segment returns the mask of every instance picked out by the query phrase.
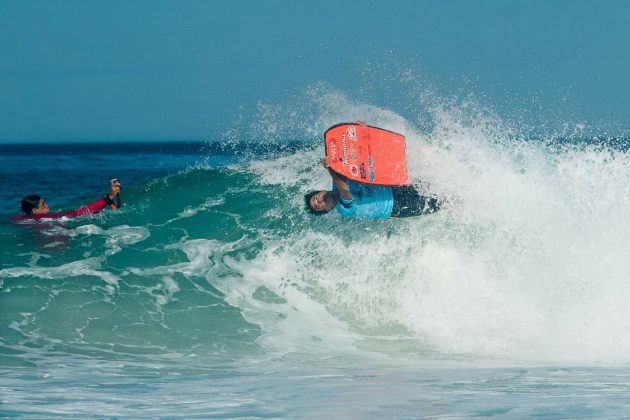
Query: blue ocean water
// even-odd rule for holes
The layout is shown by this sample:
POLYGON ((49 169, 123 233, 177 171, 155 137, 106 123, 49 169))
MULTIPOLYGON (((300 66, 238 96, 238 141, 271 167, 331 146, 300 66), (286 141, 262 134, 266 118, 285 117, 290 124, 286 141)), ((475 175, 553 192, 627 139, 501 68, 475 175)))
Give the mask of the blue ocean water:
POLYGON ((277 112, 273 131, 267 115, 247 129, 254 142, 218 137, 205 143, 144 143, 0 146, 1 213, 0 234, 0 412, 4 415, 31 418, 77 417, 332 418, 589 417, 625 417, 630 407, 628 277, 630 156, 623 140, 579 137, 528 138, 490 114, 459 108, 432 110, 431 132, 389 110, 351 102, 334 91, 313 119, 293 121, 290 112, 277 112), (406 220, 344 220, 337 213, 314 218, 303 211, 302 195, 311 189, 328 187, 329 179, 318 162, 323 152, 321 133, 334 122, 360 120, 406 134, 410 177, 429 191, 448 198, 451 206, 434 215, 406 220), (104 194, 112 175, 124 182, 122 209, 70 220, 16 225, 10 219, 24 194, 37 193, 45 197, 53 209, 73 209, 104 194))

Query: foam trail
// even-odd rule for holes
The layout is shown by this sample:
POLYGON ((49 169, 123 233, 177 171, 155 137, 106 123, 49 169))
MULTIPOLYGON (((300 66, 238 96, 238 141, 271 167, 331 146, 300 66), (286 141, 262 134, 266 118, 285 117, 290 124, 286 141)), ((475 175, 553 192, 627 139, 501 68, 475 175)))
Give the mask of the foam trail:
POLYGON ((118 276, 106 271, 101 271, 102 258, 94 257, 72 262, 56 267, 24 267, 8 268, 0 270, 0 279, 5 278, 11 278, 27 276, 31 276, 43 279, 63 279, 68 277, 85 276, 92 276, 100 278, 110 285, 117 286, 120 279, 118 276))

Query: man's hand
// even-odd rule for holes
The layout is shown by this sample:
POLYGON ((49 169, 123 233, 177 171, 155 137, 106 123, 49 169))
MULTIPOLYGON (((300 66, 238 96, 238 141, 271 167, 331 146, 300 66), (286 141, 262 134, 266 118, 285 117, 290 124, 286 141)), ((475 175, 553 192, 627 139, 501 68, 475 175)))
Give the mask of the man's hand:
POLYGON ((326 157, 322 159, 322 166, 327 169, 336 187, 339 192, 341 197, 347 200, 352 200, 352 195, 349 188, 347 181, 341 177, 334 171, 330 167, 330 157, 326 157))
POLYGON ((121 189, 121 185, 119 181, 115 178, 110 181, 110 192, 109 196, 112 200, 116 195, 120 193, 121 189))

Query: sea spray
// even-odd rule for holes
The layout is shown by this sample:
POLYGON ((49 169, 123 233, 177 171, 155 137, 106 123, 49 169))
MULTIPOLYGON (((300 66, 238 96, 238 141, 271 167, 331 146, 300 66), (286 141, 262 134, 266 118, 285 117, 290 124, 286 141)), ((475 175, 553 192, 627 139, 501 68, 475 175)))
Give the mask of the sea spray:
MULTIPOLYGON (((385 326, 400 325, 412 336, 443 353, 473 357, 535 361, 624 362, 628 342, 624 338, 630 319, 622 298, 626 292, 627 240, 630 228, 625 219, 630 207, 626 191, 630 158, 625 151, 567 143, 558 148, 551 142, 517 138, 510 126, 502 129, 500 119, 477 112, 472 120, 438 110, 436 130, 430 134, 408 129, 408 159, 413 179, 429 191, 448 198, 451 203, 439 214, 417 219, 380 222, 344 221, 336 213, 313 220, 305 231, 295 232, 285 239, 272 239, 270 244, 288 260, 296 260, 311 290, 321 290, 313 296, 358 331, 370 326, 380 333, 385 326)), ((318 151, 281 158, 294 164, 277 167, 275 161, 252 163, 251 168, 264 182, 286 188, 297 183, 304 192, 303 173, 313 177, 310 186, 324 189, 329 183, 326 171, 309 169, 317 159, 318 151)), ((369 124, 385 126, 389 118, 387 111, 368 113, 369 124)), ((300 200, 289 198, 296 207, 300 200)))

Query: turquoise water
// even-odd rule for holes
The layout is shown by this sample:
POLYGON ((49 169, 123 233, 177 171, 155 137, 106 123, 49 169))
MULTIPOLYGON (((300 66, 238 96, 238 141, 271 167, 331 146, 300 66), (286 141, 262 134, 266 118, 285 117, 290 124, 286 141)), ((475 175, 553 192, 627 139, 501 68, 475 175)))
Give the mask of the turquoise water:
POLYGON ((630 160, 623 140, 602 142, 569 137, 529 140, 489 115, 457 109, 435 109, 430 133, 389 110, 348 102, 339 106, 342 95, 334 94, 334 102, 312 122, 285 120, 275 132, 259 132, 257 147, 239 146, 147 144, 50 146, 34 145, 2 149, 0 175, 4 183, 0 232, 0 413, 31 418, 104 416, 117 417, 279 417, 283 418, 448 417, 622 417, 627 413, 630 384, 627 294, 630 198, 627 194, 630 160), (329 124, 359 118, 407 135, 409 176, 429 191, 449 198, 450 207, 434 215, 406 220, 345 220, 335 214, 315 218, 302 211, 302 193, 330 184, 318 161, 324 149, 320 135, 329 124), (56 208, 73 208, 103 194, 113 174, 123 180, 123 209, 70 220, 17 225, 8 218, 24 193, 40 193, 56 208))

